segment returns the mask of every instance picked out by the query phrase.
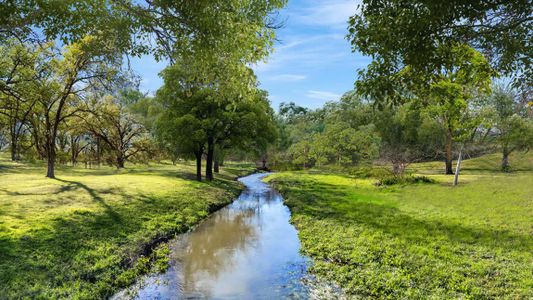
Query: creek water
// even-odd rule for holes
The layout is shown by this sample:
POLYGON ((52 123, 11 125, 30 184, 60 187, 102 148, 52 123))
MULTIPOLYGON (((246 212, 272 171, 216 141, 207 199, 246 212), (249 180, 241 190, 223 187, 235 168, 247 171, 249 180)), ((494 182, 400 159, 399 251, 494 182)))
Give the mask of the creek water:
POLYGON ((143 278, 134 286, 115 295, 114 299, 288 299, 307 299, 310 295, 310 287, 306 282, 306 272, 309 260, 299 253, 300 246, 296 229, 289 223, 290 211, 283 203, 282 196, 261 180, 268 174, 255 174, 239 179, 247 187, 233 203, 216 212, 190 232, 182 235, 171 242, 170 267, 165 273, 147 276, 143 278))

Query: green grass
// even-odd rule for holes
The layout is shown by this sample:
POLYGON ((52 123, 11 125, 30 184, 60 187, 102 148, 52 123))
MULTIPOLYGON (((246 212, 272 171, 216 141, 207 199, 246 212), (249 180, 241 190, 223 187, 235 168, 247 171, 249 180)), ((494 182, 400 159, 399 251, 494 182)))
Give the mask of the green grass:
POLYGON ((315 260, 312 270, 320 277, 335 281, 351 296, 377 298, 458 299, 492 299, 496 298, 519 299, 533 299, 533 155, 517 155, 511 157, 516 169, 523 170, 509 174, 498 172, 498 156, 492 155, 465 161, 459 187, 452 187, 453 176, 439 175, 444 163, 424 163, 411 166, 411 171, 434 178, 438 183, 375 187, 375 178, 359 178, 317 171, 277 173, 268 178, 285 196, 286 201, 292 212, 292 221, 298 229, 303 252, 315 260))
POLYGON ((242 187, 234 179, 253 170, 251 165, 227 165, 213 183, 199 183, 194 181, 194 168, 192 164, 135 166, 120 171, 112 168, 90 169, 63 167, 56 172, 57 180, 45 178, 45 169, 41 164, 14 163, 7 160, 6 156, 0 156, 0 298, 99 299, 109 295, 118 288, 130 284, 138 275, 165 267, 167 247, 162 243, 178 233, 186 231, 214 210, 230 202, 242 187))

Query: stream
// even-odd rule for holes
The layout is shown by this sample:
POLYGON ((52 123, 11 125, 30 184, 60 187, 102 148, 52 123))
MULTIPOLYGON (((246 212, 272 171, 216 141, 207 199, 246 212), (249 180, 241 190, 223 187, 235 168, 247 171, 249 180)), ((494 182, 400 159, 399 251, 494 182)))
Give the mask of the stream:
POLYGON ((182 235, 170 242, 170 267, 165 273, 146 276, 142 278, 134 286, 115 295, 115 299, 309 299, 312 293, 311 277, 306 272, 310 260, 299 253, 300 246, 296 229, 290 223, 290 211, 283 203, 282 196, 262 180, 267 174, 252 174, 239 180, 247 187, 232 204, 216 212, 190 232, 182 235))

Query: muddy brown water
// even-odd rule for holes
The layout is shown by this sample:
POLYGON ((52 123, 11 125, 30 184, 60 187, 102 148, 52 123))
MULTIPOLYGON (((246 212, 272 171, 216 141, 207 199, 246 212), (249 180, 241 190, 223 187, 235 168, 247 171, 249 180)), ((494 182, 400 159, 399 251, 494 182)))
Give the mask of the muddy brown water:
POLYGON ((261 180, 268 174, 254 174, 240 179, 246 188, 232 204, 216 212, 190 232, 182 235, 171 242, 170 267, 165 273, 146 276, 140 280, 133 286, 115 295, 115 299, 308 299, 311 294, 306 272, 310 260, 299 253, 300 247, 296 229, 289 223, 290 211, 283 203, 282 196, 261 180))

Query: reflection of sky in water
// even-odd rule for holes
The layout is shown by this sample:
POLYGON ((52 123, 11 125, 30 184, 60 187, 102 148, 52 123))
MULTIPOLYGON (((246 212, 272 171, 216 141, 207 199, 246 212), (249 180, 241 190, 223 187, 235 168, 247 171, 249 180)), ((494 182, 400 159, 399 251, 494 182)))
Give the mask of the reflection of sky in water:
POLYGON ((253 174, 240 180, 247 188, 231 205, 215 213, 192 232, 181 237, 172 245, 171 266, 167 272, 146 278, 136 297, 142 299, 175 299, 179 298, 196 299, 210 298, 215 299, 275 299, 307 295, 307 289, 300 280, 305 273, 307 260, 299 254, 299 243, 296 230, 289 222, 290 213, 287 207, 283 205, 281 196, 260 180, 267 174, 253 174))

